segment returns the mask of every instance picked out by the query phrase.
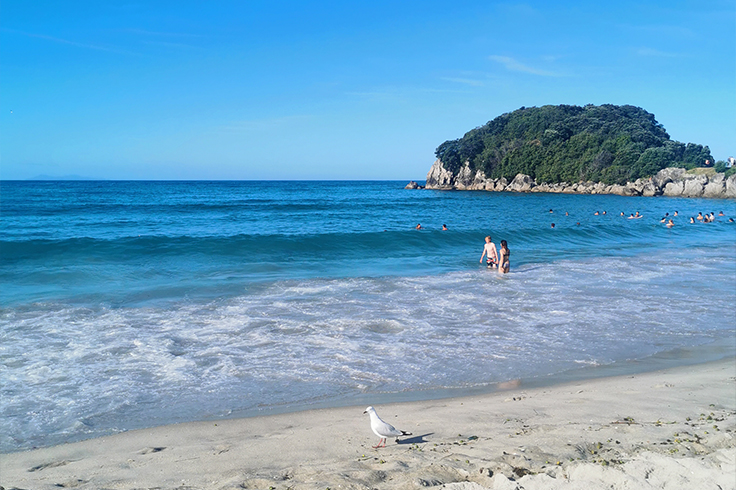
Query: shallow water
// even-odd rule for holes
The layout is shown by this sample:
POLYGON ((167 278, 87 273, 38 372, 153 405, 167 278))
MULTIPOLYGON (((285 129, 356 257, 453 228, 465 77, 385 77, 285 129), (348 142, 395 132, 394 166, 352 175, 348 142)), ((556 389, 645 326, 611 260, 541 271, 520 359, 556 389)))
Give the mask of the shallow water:
POLYGON ((493 389, 500 382, 519 378, 530 384, 654 364, 664 358, 671 364, 693 362, 685 352, 704 358, 734 351, 736 291, 736 226, 726 220, 736 214, 736 201, 470 192, 407 191, 397 182, 1 182, 0 363, 1 388, 0 451, 11 451, 166 423, 391 399, 410 399, 493 389), (501 276, 478 263, 486 234, 508 240, 512 253, 512 274, 501 276), (722 209, 727 216, 711 224, 688 224, 683 217, 722 209), (678 209, 675 229, 666 229, 659 218, 678 209), (639 210, 645 218, 630 221, 617 215, 639 210), (419 221, 426 231, 413 230, 419 221))

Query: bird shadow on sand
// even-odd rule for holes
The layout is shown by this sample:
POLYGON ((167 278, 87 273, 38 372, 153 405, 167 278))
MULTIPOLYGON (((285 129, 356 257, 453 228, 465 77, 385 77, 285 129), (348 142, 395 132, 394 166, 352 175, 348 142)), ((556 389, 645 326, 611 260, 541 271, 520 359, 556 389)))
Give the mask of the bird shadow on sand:
POLYGON ((399 440, 398 439, 397 444, 420 444, 430 442, 423 439, 428 436, 433 435, 433 433, 426 433, 428 434, 418 435, 410 438, 399 440))

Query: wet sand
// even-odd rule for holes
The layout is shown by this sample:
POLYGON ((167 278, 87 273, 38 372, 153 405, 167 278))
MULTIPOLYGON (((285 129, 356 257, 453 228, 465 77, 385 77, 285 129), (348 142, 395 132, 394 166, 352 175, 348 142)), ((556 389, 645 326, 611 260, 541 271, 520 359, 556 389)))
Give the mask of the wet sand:
POLYGON ((528 389, 512 383, 494 394, 375 406, 381 417, 398 428, 414 433, 397 443, 389 438, 387 448, 373 449, 379 438, 372 434, 364 407, 336 408, 260 417, 164 426, 75 443, 0 456, 0 483, 4 488, 43 489, 75 488, 82 489, 244 489, 403 489, 444 486, 451 489, 605 489, 661 488, 736 489, 736 359, 732 359, 641 374, 572 382, 548 387, 528 389))

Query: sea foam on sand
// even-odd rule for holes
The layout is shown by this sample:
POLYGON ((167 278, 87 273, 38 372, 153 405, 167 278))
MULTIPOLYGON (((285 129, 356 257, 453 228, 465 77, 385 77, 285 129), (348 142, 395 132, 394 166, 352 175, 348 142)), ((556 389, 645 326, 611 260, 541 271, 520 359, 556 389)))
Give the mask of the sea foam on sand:
POLYGON ((588 380, 529 390, 515 383, 507 383, 504 390, 488 395, 377 406, 380 416, 393 425, 414 434, 398 443, 390 440, 387 448, 372 449, 377 442, 363 407, 336 408, 252 418, 165 426, 47 448, 0 456, 0 485, 6 488, 56 489, 69 486, 81 489, 177 488, 234 489, 238 488, 311 489, 393 489, 441 486, 455 490, 500 489, 732 489, 736 488, 736 360, 731 359, 643 374, 588 380))

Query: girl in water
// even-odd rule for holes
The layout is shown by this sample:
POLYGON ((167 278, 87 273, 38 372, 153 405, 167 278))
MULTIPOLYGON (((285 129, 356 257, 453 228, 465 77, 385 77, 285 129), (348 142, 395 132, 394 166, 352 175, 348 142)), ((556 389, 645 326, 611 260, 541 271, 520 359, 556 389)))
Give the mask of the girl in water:
POLYGON ((499 263, 499 272, 504 273, 508 273, 510 268, 510 260, 509 262, 510 252, 506 240, 501 240, 500 244, 501 244, 499 263))

